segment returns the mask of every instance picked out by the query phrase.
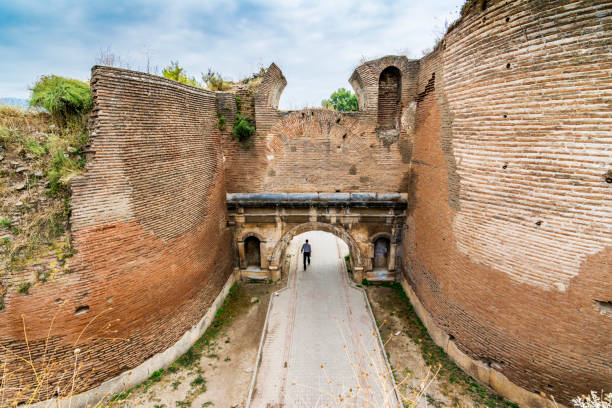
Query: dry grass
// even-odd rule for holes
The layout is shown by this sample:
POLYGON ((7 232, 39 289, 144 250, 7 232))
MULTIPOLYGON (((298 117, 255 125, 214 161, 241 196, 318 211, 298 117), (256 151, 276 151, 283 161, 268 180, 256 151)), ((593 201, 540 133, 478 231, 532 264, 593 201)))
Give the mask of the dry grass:
POLYGON ((88 143, 87 133, 82 123, 74 122, 60 126, 46 113, 20 110, 8 107, 0 107, 0 195, 2 199, 0 206, 0 266, 4 273, 0 277, 0 310, 4 309, 4 297, 9 290, 20 288, 20 293, 27 293, 27 287, 46 281, 59 272, 69 272, 65 260, 73 254, 69 232, 70 200, 71 193, 69 185, 71 179, 82 172, 84 167, 83 147, 88 143))
MULTIPOLYGON (((51 334, 56 317, 62 309, 61 304, 51 322, 44 342, 42 355, 34 356, 39 350, 40 345, 30 340, 26 323, 26 319, 22 316, 22 324, 26 349, 18 352, 0 343, 0 407, 28 407, 39 401, 53 398, 69 405, 62 404, 61 406, 70 406, 76 393, 85 389, 91 382, 91 371, 87 362, 89 351, 81 348, 83 344, 89 343, 93 339, 87 335, 88 328, 97 321, 111 309, 107 309, 92 318, 72 343, 68 346, 72 353, 66 356, 65 347, 52 340, 51 334)), ((112 395, 100 395, 100 401, 90 407, 107 407, 118 406, 126 401, 116 402, 111 400, 112 395)), ((116 338, 104 339, 113 342, 127 340, 116 338)))

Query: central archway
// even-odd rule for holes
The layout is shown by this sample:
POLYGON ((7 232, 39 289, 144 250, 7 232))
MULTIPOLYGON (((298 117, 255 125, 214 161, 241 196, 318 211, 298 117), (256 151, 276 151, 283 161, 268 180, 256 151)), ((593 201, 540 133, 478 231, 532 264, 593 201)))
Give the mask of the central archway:
POLYGON ((336 225, 318 222, 308 222, 296 226, 286 231, 276 244, 270 258, 270 265, 271 269, 279 269, 281 266, 281 260, 288 245, 295 236, 310 231, 321 231, 328 232, 338 237, 346 242, 348 246, 354 273, 354 279, 360 281, 363 269, 363 257, 360 249, 356 241, 346 229, 336 225))

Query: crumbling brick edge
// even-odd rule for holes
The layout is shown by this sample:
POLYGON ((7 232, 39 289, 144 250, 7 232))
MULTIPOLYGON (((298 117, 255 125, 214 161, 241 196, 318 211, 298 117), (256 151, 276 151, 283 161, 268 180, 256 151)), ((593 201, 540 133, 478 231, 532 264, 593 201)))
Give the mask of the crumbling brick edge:
POLYGON ((153 356, 135 368, 128 370, 92 389, 65 399, 52 399, 28 405, 32 408, 84 408, 93 406, 102 401, 127 390, 147 380, 153 372, 169 366, 190 349, 205 332, 212 322, 219 307, 221 307, 232 286, 237 280, 237 270, 234 270, 211 306, 201 320, 189 330, 173 345, 164 351, 153 356))
POLYGON ((566 406, 552 401, 540 395, 527 390, 511 382, 505 375, 481 361, 474 359, 460 350, 454 341, 450 339, 449 335, 438 326, 421 302, 406 279, 402 276, 401 281, 402 287, 409 299, 416 313, 423 323, 434 342, 443 349, 450 359, 454 361, 462 370, 482 384, 490 388, 500 395, 513 402, 518 404, 522 407, 537 408, 567 408, 566 406))

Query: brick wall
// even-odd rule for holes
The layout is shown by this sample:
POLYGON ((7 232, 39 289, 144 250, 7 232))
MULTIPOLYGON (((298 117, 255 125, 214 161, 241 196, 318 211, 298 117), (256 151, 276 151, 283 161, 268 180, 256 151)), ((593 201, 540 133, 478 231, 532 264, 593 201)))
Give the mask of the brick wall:
POLYGON ((398 68, 392 67, 387 67, 381 74, 379 78, 378 95, 378 128, 382 130, 399 129, 399 115, 401 107, 400 93, 401 91, 401 74, 398 68))
MULTIPOLYGON (((59 359, 54 377, 71 372, 75 346, 86 352, 82 390, 135 366, 170 345, 204 314, 231 270, 231 240, 226 225, 224 192, 408 191, 411 199, 404 241, 404 274, 438 326, 448 332, 462 351, 487 363, 527 390, 554 395, 563 402, 594 387, 612 389, 612 316, 602 312, 602 304, 612 301, 612 185, 605 180, 612 174, 612 59, 612 4, 605 0, 573 1, 493 0, 474 4, 434 52, 418 61, 392 55, 360 65, 349 79, 359 97, 360 112, 344 114, 320 109, 278 112, 278 98, 286 82, 279 68, 272 64, 254 95, 239 89, 245 111, 257 118, 257 134, 250 149, 240 148, 229 135, 236 106, 232 93, 216 94, 145 74, 110 68, 94 68, 92 82, 96 107, 91 159, 84 177, 74 183, 72 226, 77 254, 70 263, 74 273, 32 288, 30 296, 11 297, 0 322, 1 343, 22 356, 26 355, 21 314, 26 318, 30 349, 39 365, 46 348, 59 359), (399 132, 377 132, 380 73, 391 65, 401 72, 399 132), (217 112, 227 110, 228 128, 217 130, 217 112), (48 340, 47 329, 56 315, 48 340)), ((52 385, 42 390, 41 399, 51 395, 52 385)), ((14 378, 32 378, 24 370, 14 378)))
MULTIPOLYGON (((226 227, 225 191, 220 138, 216 125, 215 94, 150 75, 112 68, 93 67, 92 86, 95 104, 91 151, 86 175, 73 183, 72 211, 72 231, 77 254, 71 261, 72 274, 34 287, 30 295, 13 298, 0 322, 1 343, 8 346, 18 355, 27 356, 20 315, 25 315, 30 345, 35 362, 42 366, 45 347, 57 363, 52 367, 51 382, 37 395, 42 399, 52 396, 55 383, 62 373, 72 374, 75 347, 81 350, 80 381, 76 391, 84 390, 135 366, 172 345, 204 315, 226 281, 232 268, 231 236, 226 227), (55 316, 48 340, 46 336, 55 316)), ((32 381, 31 373, 24 367, 12 381, 32 381)), ((10 366, 17 369, 18 364, 14 359, 10 366)))
POLYGON ((605 175, 612 167, 612 59, 612 4, 607 1, 488 1, 483 11, 479 1, 445 38, 443 45, 422 60, 417 85, 416 131, 413 142, 411 188, 412 205, 407 223, 404 253, 406 277, 438 325, 451 334, 461 350, 503 372, 510 380, 531 391, 553 394, 563 402, 592 388, 612 389, 612 317, 602 313, 598 301, 612 301, 612 185, 605 182, 605 175))
POLYGON ((253 145, 248 149, 242 149, 231 139, 229 126, 223 137, 224 143, 225 167, 228 192, 333 192, 337 191, 398 192, 407 190, 409 177, 410 131, 407 124, 399 124, 399 119, 408 106, 415 89, 419 62, 409 60, 405 57, 387 56, 375 61, 370 61, 357 68, 350 81, 359 87, 361 111, 346 113, 314 108, 287 112, 277 110, 278 97, 286 82, 279 69, 273 64, 264 75, 261 86, 254 96, 254 111, 257 122, 257 136, 253 138, 253 145), (385 120, 388 125, 385 129, 397 127, 397 131, 390 136, 377 134, 377 113, 380 73, 388 67, 396 67, 402 78, 394 83, 399 86, 392 94, 390 100, 381 101, 389 110, 385 120))

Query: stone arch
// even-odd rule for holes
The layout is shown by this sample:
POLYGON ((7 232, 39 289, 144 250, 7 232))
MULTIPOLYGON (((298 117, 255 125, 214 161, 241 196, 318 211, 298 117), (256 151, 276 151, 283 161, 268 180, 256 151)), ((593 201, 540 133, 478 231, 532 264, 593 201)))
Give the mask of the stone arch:
POLYGON ((331 233, 345 241, 348 245, 351 258, 355 268, 361 268, 363 265, 363 256, 359 247, 356 241, 348 231, 344 228, 331 224, 316 222, 308 222, 296 226, 285 232, 275 246, 270 259, 270 263, 272 266, 279 267, 281 262, 281 258, 289 243, 295 236, 308 231, 322 231, 331 233))
POLYGON ((370 238, 370 242, 373 243, 380 238, 387 238, 391 243, 392 241, 392 236, 390 233, 386 232, 378 232, 380 233, 373 234, 370 238))
POLYGON ((400 69, 392 65, 385 68, 380 74, 378 84, 378 128, 380 131, 399 130, 399 119, 401 108, 402 75, 400 69))
POLYGON ((254 231, 245 231, 240 237, 239 241, 245 241, 247 238, 252 237, 256 238, 262 243, 266 242, 266 239, 260 234, 254 231))
POLYGON ((261 240, 253 235, 249 235, 251 236, 246 237, 244 243, 245 261, 247 268, 251 267, 255 267, 260 268, 261 264, 261 240))

